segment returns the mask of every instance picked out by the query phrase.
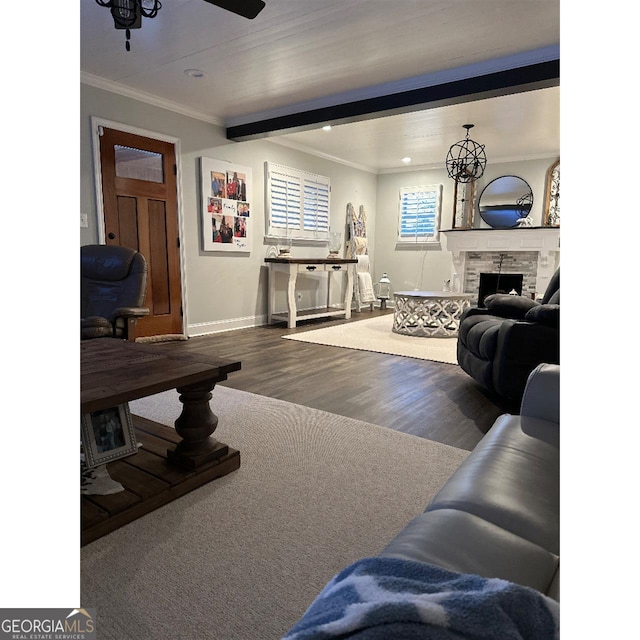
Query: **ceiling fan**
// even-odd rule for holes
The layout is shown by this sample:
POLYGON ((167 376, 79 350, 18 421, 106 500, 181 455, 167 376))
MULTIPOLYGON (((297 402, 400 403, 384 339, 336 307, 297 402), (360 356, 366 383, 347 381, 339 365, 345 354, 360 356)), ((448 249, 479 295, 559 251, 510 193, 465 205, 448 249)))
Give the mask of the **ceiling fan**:
MULTIPOLYGON (((114 22, 115 29, 126 29, 126 50, 130 52, 130 30, 141 28, 142 17, 153 18, 157 16, 158 12, 162 7, 160 0, 96 0, 96 4, 110 9, 114 22)), ((265 6, 264 0, 203 0, 209 3, 248 19, 254 19, 265 6)))
POLYGON ((250 19, 255 18, 262 10, 265 6, 265 2, 262 0, 205 0, 205 1, 241 16, 250 19))

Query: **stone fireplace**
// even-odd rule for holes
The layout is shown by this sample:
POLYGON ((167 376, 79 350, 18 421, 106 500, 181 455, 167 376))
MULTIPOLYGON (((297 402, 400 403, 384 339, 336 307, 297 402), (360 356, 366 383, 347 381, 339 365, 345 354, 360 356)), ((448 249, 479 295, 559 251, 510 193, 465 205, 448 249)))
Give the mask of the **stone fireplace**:
POLYGON ((452 230, 442 232, 447 240, 447 249, 452 255, 452 270, 451 287, 453 291, 472 294, 477 302, 480 286, 480 274, 522 275, 522 295, 538 297, 542 295, 559 263, 559 228, 545 227, 530 228, 496 229, 452 230))

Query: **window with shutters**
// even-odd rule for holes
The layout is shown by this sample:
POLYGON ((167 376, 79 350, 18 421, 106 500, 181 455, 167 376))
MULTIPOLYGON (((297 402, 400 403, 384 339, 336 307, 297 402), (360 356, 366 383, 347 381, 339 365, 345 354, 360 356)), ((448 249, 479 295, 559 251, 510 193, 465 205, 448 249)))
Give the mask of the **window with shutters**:
POLYGON ((327 241, 329 237, 330 193, 330 181, 328 177, 313 174, 292 168, 267 162, 266 172, 267 232, 268 237, 327 241))
POLYGON ((440 221, 442 185, 430 185, 414 187, 404 187, 400 189, 399 202, 398 243, 420 243, 439 242, 439 225, 440 221))

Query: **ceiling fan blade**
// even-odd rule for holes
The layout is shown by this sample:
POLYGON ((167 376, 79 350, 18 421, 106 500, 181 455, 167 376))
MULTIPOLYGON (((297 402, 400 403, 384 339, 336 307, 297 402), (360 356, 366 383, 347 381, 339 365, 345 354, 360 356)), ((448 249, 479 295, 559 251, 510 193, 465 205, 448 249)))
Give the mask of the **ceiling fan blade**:
POLYGON ((251 19, 255 18, 262 10, 265 6, 265 2, 262 0, 205 0, 205 1, 234 13, 243 17, 251 19))

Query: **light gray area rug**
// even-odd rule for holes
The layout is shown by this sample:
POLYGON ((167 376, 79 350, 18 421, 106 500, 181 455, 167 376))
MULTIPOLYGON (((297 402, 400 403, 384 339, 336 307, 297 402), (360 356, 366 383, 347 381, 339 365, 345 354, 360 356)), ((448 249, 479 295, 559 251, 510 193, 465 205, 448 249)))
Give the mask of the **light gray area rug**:
POLYGON ((157 343, 175 341, 187 341, 188 337, 183 334, 162 334, 160 335, 151 336, 145 337, 138 337, 135 341, 139 343, 157 343))
MULTIPOLYGON (((286 402, 218 386, 210 402, 220 421, 214 436, 241 452, 241 468, 84 547, 81 553, 82 606, 97 608, 97 633, 100 640, 159 639, 271 640, 279 638, 295 623, 330 578, 355 560, 379 553, 409 520, 420 513, 469 452, 375 425, 286 402)), ((172 426, 181 409, 177 392, 168 392, 130 403, 131 412, 172 426)))
POLYGON ((283 338, 299 341, 410 357, 458 365, 456 350, 457 342, 456 338, 431 338, 400 335, 392 332, 393 313, 364 320, 283 336, 283 338))

